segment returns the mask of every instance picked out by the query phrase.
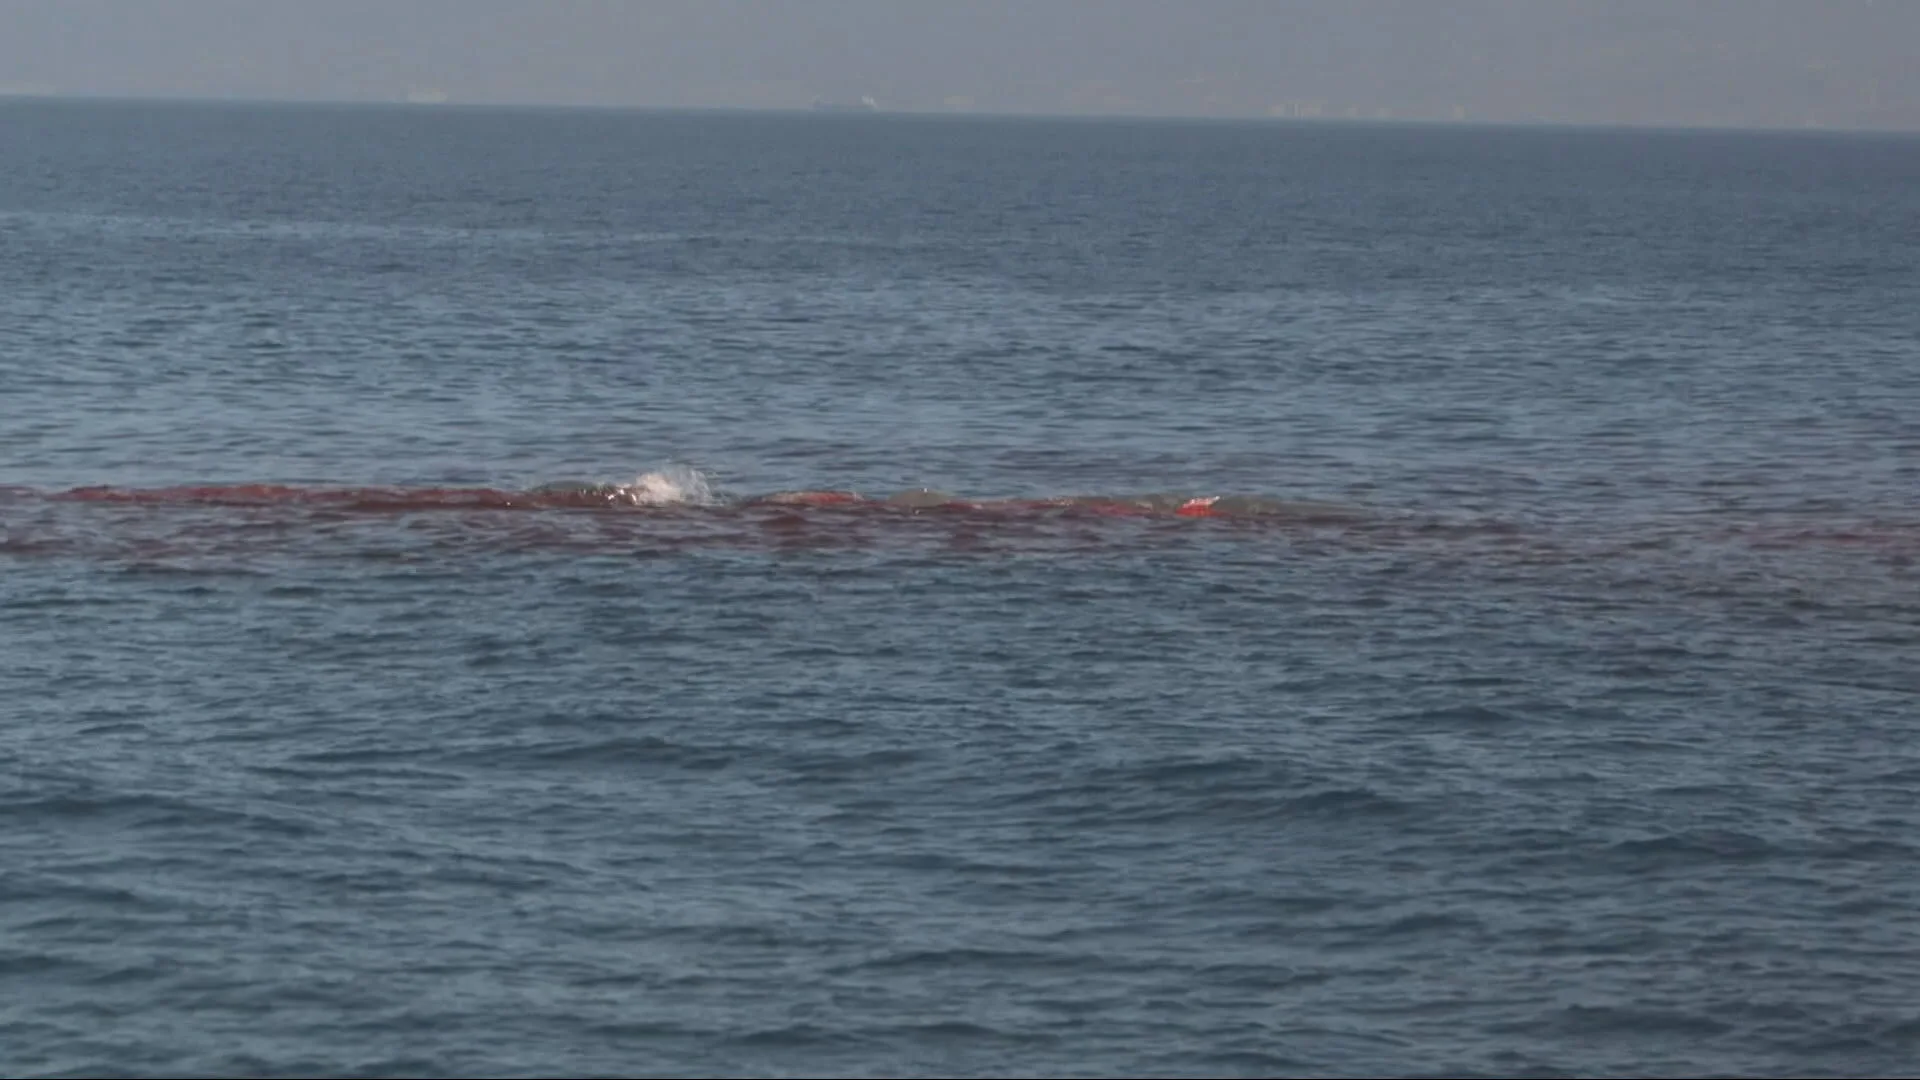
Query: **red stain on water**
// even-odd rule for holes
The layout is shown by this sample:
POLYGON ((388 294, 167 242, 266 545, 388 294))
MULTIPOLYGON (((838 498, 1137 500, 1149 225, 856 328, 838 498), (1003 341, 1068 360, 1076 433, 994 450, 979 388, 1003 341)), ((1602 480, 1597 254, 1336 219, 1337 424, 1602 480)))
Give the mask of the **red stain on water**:
POLYGON ((315 506, 359 508, 371 511, 536 507, 593 504, 577 493, 518 493, 485 488, 311 487, 259 484, 193 485, 156 488, 80 487, 48 496, 53 500, 112 503, 247 506, 315 506))
POLYGON ((144 488, 89 486, 54 492, 0 486, 0 553, 160 557, 168 553, 394 550, 560 551, 641 554, 710 547, 836 550, 890 543, 930 543, 955 551, 1078 551, 1171 544, 1194 535, 1265 535, 1289 545, 1294 552, 1428 549, 1529 564, 1579 564, 1605 558, 1717 558, 1716 552, 1801 552, 1876 559, 1903 575, 1920 554, 1920 521, 1693 518, 1620 524, 1602 536, 1587 531, 1402 514, 1328 514, 1317 505, 1259 498, 1090 496, 970 500, 921 490, 887 500, 838 489, 796 490, 725 501, 648 503, 635 500, 630 489, 587 485, 518 491, 483 487, 317 486, 274 484, 213 484, 144 488), (101 516, 75 504, 144 507, 151 513, 101 516))
POLYGON ((1191 499, 1179 506, 1174 512, 1177 516, 1188 517, 1210 517, 1217 516, 1213 507, 1218 500, 1217 496, 1191 499))

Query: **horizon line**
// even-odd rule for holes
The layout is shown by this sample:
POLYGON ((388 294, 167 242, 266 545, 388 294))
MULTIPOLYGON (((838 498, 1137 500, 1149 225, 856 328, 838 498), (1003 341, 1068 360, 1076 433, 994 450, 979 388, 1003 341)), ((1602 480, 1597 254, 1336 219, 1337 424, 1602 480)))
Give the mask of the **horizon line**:
POLYGON ((1404 127, 1478 129, 1564 129, 1606 131, 1899 136, 1920 137, 1920 127, 1881 127, 1827 124, 1795 126, 1674 121, 1657 123, 1539 118, 1480 119, 1402 116, 1274 116, 1255 113, 1232 115, 1171 112, 1068 112, 933 108, 887 108, 847 114, 821 114, 808 105, 716 105, 437 99, 416 101, 405 98, 209 96, 204 94, 18 90, 0 88, 0 105, 27 102, 121 104, 328 107, 422 111, 533 111, 667 114, 805 115, 848 122, 868 122, 885 118, 1094 122, 1145 122, 1252 125, 1282 127, 1404 127))

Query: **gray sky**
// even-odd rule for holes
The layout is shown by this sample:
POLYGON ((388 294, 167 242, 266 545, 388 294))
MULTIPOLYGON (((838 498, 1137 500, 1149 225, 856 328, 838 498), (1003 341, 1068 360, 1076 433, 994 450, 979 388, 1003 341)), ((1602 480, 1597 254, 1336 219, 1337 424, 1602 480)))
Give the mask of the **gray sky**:
POLYGON ((0 0, 0 92, 387 101, 435 91, 456 102, 786 108, 871 94, 888 109, 1219 116, 1298 115, 1651 124, 1920 128, 1920 0, 413 0, 0 0))

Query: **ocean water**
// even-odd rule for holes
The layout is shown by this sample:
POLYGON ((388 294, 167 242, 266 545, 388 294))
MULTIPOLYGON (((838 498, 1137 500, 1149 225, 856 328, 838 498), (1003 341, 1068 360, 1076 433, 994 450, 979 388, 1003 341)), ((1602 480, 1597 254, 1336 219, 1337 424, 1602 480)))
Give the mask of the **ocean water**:
POLYGON ((1920 138, 1876 136, 0 101, 0 1070, 16 1076, 1454 1076, 1912 1076, 1920 1048, 1920 138))

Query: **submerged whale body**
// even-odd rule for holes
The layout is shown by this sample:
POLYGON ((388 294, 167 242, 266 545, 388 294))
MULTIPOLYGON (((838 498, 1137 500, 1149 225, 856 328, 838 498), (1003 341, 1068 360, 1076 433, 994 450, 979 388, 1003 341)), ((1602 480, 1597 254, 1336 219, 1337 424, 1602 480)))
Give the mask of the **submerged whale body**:
POLYGON ((599 497, 611 497, 618 492, 618 485, 580 481, 559 481, 540 485, 529 490, 529 494, 538 495, 599 497))
POLYGON ((800 489, 729 499, 714 498, 698 474, 647 473, 628 483, 570 480, 550 482, 521 491, 481 488, 393 487, 314 487, 268 484, 191 485, 163 488, 80 487, 48 495, 56 500, 121 503, 323 507, 368 512, 511 509, 748 509, 761 506, 915 515, 934 513, 1005 516, 1041 515, 1258 519, 1284 523, 1339 525, 1382 520, 1378 513, 1347 505, 1247 495, 1197 496, 1176 493, 1084 494, 1031 498, 969 498, 930 488, 909 489, 878 498, 843 489, 800 489))
POLYGON ((921 488, 898 492, 887 497, 884 501, 886 505, 911 509, 919 509, 957 505, 965 505, 962 501, 952 494, 931 489, 921 488))
MULTIPOLYGON (((877 498, 842 489, 808 489, 780 491, 739 499, 736 504, 823 508, 872 508, 916 512, 932 510, 1020 512, 1066 511, 1112 516, 1275 519, 1301 523, 1355 523, 1377 516, 1364 508, 1334 503, 1250 495, 1195 496, 1182 493, 1159 492, 1135 494, 1080 494, 1039 498, 973 499, 932 488, 913 488, 877 498)), ((568 480, 541 485, 528 493, 537 499, 571 505, 642 506, 673 505, 687 500, 678 488, 669 484, 649 484, 646 477, 632 485, 568 480)))
POLYGON ((631 552, 680 550, 688 545, 762 546, 781 551, 887 543, 934 543, 967 550, 1081 551, 1111 543, 1227 542, 1230 538, 1270 536, 1304 551, 1365 548, 1384 550, 1456 542, 1488 554, 1515 553, 1530 560, 1587 559, 1615 550, 1640 558, 1648 548, 1649 529, 1658 548, 1682 537, 1769 554, 1809 545, 1885 558, 1903 574, 1920 555, 1920 520, 1890 517, 1823 522, 1731 519, 1704 526, 1692 519, 1627 523, 1618 531, 1562 536, 1526 523, 1409 509, 1395 510, 1244 494, 1117 493, 974 499, 922 487, 879 497, 831 487, 714 498, 696 476, 684 484, 669 473, 658 480, 621 483, 566 480, 525 487, 348 485, 308 485, 264 482, 183 484, 163 487, 84 486, 53 490, 0 484, 0 555, 60 551, 94 551, 131 557, 200 559, 270 550, 319 551, 378 533, 382 552, 396 535, 482 549, 631 552))
POLYGON ((747 500, 748 504, 759 504, 814 507, 859 505, 868 501, 852 491, 826 490, 802 490, 777 492, 747 500))

